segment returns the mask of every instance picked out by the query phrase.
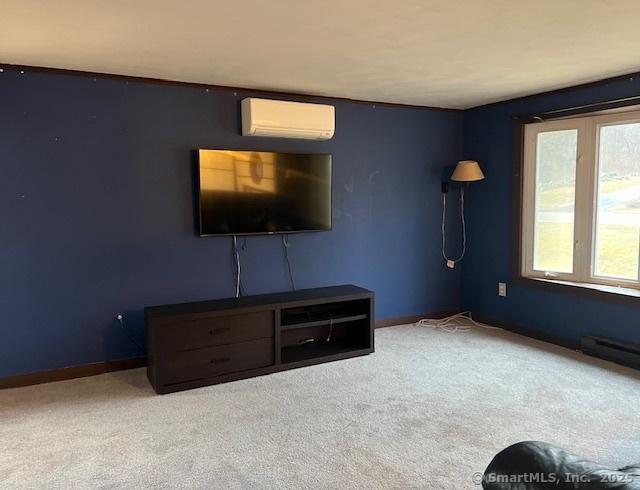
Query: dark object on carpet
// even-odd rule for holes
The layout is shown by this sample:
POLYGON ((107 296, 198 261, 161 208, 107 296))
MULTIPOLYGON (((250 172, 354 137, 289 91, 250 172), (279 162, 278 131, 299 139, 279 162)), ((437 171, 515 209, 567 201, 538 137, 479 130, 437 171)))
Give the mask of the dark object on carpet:
POLYGON ((585 460, 560 448, 543 442, 528 441, 515 444, 503 450, 495 456, 485 471, 482 484, 484 490, 536 490, 559 489, 584 490, 640 490, 640 463, 617 470, 609 469, 597 463, 585 460))

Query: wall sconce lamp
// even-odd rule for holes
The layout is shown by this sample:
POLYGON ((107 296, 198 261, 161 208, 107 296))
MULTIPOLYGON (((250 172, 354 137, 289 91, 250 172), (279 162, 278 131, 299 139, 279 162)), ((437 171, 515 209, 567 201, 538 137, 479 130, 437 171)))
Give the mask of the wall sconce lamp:
POLYGON ((443 197, 442 226, 442 254, 447 266, 452 269, 464 258, 466 251, 466 227, 464 209, 464 196, 465 186, 469 183, 484 180, 485 176, 480 167, 478 162, 473 160, 464 160, 458 162, 451 176, 451 180, 455 182, 460 182, 466 185, 460 186, 460 199, 459 197, 463 238, 462 251, 460 255, 457 259, 449 259, 446 253, 446 198, 449 188, 448 183, 443 183, 442 187, 443 197))
POLYGON ((465 160, 463 161, 459 161, 451 177, 451 181, 462 182, 472 182, 486 179, 481 169, 478 162, 473 160, 465 160))

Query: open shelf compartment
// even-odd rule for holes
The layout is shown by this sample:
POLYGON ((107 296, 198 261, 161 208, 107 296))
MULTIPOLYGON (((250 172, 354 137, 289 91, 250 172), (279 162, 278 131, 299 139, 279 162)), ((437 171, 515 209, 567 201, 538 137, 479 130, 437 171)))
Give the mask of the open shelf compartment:
POLYGON ((340 302, 285 309, 281 311, 281 362, 285 364, 345 354, 355 351, 371 349, 371 325, 370 310, 371 306, 369 300, 354 300, 340 302))

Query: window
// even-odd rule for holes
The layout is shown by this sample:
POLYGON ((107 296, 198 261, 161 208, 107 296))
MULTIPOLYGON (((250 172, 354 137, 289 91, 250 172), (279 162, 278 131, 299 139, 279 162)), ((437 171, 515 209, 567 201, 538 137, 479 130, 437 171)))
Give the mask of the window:
POLYGON ((543 278, 640 288, 640 112, 628 112, 526 124, 525 129, 522 234, 522 274, 526 277, 543 278))

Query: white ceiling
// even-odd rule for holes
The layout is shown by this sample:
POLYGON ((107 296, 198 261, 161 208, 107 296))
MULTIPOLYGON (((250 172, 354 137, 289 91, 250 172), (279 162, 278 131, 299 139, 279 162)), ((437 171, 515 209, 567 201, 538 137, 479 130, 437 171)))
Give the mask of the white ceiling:
POLYGON ((640 70, 640 2, 636 0, 298 0, 0 0, 0 63, 53 67, 251 88, 314 94, 374 101, 457 108, 465 108, 640 70))

